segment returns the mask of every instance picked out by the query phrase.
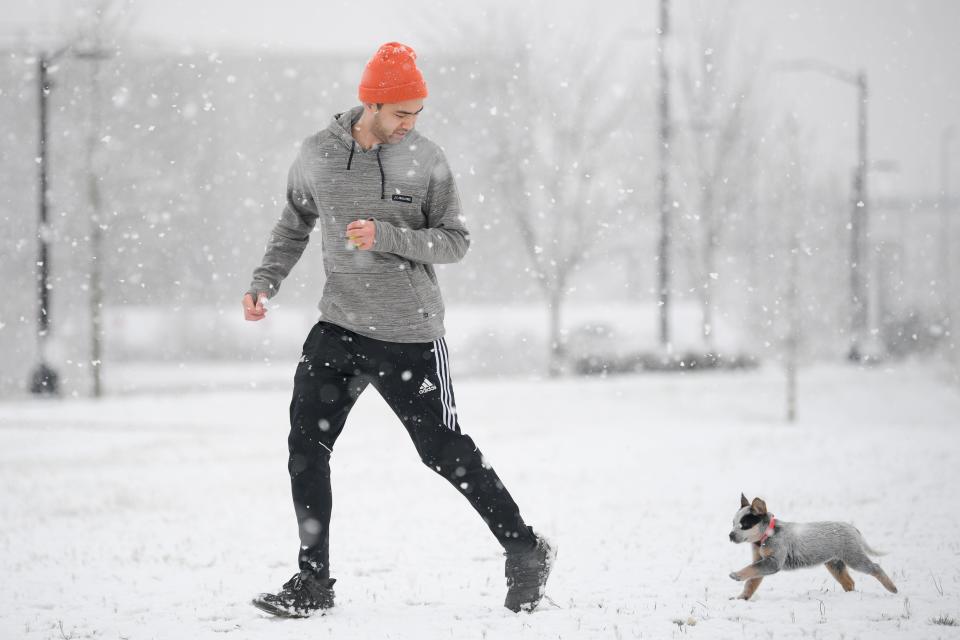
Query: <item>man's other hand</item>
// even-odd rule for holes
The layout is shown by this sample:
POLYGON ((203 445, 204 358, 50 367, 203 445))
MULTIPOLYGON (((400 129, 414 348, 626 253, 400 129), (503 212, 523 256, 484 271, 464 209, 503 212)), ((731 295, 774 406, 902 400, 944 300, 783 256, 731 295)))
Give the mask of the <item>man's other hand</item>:
POLYGON ((258 321, 265 318, 267 311, 264 304, 267 298, 265 292, 260 292, 256 301, 250 293, 244 295, 242 302, 245 320, 250 321, 258 321))

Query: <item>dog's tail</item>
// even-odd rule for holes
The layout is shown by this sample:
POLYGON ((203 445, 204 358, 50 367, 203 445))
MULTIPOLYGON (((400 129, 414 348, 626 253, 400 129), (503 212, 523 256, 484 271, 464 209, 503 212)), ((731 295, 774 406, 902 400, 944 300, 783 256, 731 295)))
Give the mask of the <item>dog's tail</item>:
POLYGON ((871 547, 867 542, 860 531, 855 528, 860 539, 863 548, 869 555, 877 557, 887 555, 887 552, 877 550, 871 547))

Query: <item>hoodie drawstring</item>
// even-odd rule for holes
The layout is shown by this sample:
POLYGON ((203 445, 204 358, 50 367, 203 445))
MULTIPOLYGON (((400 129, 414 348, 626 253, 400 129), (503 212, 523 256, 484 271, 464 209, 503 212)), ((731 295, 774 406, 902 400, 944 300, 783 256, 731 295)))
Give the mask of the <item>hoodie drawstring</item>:
POLYGON ((385 200, 385 177, 381 160, 380 153, 381 148, 382 147, 378 146, 377 151, 377 160, 381 178, 381 200, 385 200))
MULTIPOLYGON (((385 200, 385 176, 380 155, 381 146, 377 146, 377 161, 381 179, 381 200, 385 200)), ((351 170, 352 161, 355 152, 356 142, 352 140, 350 153, 346 169, 351 170)))

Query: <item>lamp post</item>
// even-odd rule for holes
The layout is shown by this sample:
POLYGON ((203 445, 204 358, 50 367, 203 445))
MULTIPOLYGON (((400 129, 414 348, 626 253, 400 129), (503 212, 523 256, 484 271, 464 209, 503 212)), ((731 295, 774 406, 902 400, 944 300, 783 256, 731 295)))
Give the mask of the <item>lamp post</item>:
POLYGON ((851 304, 850 327, 851 332, 848 359, 854 362, 864 361, 863 343, 867 326, 867 291, 863 261, 865 256, 864 245, 867 232, 868 196, 867 184, 868 148, 868 78, 863 68, 853 73, 819 60, 802 59, 779 63, 775 69, 786 71, 813 71, 840 81, 857 89, 857 118, 858 122, 857 161, 853 176, 853 190, 850 220, 850 298, 851 304))

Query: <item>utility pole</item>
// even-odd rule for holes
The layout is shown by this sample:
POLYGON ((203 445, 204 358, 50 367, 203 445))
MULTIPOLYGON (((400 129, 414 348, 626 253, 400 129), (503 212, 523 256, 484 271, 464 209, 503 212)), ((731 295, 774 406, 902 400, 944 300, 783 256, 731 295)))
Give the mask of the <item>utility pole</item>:
POLYGON ((658 285, 659 335, 661 348, 668 349, 671 340, 669 322, 670 292, 670 252, 671 244, 670 211, 671 204, 670 195, 671 130, 669 72, 667 55, 669 24, 669 0, 660 0, 660 27, 658 31, 658 58, 660 82, 659 111, 659 169, 657 183, 660 219, 660 232, 658 248, 658 285))

